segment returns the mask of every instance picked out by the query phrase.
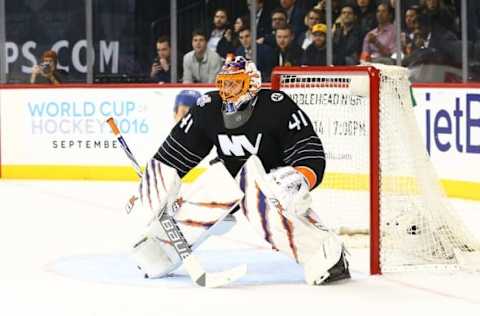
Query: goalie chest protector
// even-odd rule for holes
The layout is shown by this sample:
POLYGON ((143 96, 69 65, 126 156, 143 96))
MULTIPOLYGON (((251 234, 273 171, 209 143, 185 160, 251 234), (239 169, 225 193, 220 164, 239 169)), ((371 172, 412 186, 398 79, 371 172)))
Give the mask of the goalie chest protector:
POLYGON ((190 112, 173 128, 169 136, 157 153, 156 158, 176 168, 182 177, 185 173, 186 165, 181 168, 175 167, 181 163, 176 160, 185 161, 185 157, 180 156, 174 143, 180 144, 186 152, 194 155, 189 158, 199 157, 204 158, 210 151, 212 146, 216 146, 218 157, 225 162, 225 166, 234 177, 251 154, 256 154, 262 162, 267 172, 274 168, 287 165, 297 166, 307 166, 316 172, 320 179, 324 169, 325 163, 323 148, 320 140, 313 128, 309 118, 284 92, 266 89, 261 89, 253 102, 254 106, 252 114, 246 123, 236 128, 230 129, 225 127, 222 111, 222 100, 217 92, 211 92, 201 97, 197 106, 191 108, 190 112))

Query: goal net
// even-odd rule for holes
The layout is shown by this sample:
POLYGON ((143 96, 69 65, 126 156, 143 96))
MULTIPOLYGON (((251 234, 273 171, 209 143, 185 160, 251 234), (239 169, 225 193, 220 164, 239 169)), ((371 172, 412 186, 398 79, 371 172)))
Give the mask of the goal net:
POLYGON ((478 259, 480 244, 467 229, 448 201, 428 156, 414 115, 407 70, 396 66, 374 65, 354 67, 300 67, 278 68, 273 73, 272 88, 285 91, 309 116, 324 145, 327 163, 324 181, 313 193, 314 208, 326 225, 344 234, 369 233, 371 273, 427 269, 451 269, 472 268, 480 263, 478 259))

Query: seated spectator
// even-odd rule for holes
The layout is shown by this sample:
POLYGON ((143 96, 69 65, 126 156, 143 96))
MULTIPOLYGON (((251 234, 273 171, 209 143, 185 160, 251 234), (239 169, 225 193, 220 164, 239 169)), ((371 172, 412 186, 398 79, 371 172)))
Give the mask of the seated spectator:
POLYGON ((175 122, 180 121, 187 113, 191 108, 197 104, 197 100, 201 97, 201 93, 197 91, 193 90, 181 90, 175 99, 174 109, 174 116, 175 122))
POLYGON ((295 38, 296 43, 304 50, 311 44, 313 39, 312 30, 313 26, 320 23, 325 23, 325 12, 315 9, 311 9, 307 14, 305 18, 305 23, 308 29, 300 34, 295 38))
POLYGON ((224 33, 223 37, 218 44, 216 52, 223 58, 227 58, 226 57, 229 52, 234 54, 236 50, 240 47, 239 36, 239 31, 244 28, 249 27, 250 22, 248 16, 242 16, 236 18, 233 26, 233 30, 229 28, 224 33))
POLYGON ((199 30, 195 30, 192 35, 192 46, 193 50, 184 55, 183 60, 183 83, 211 83, 215 81, 216 74, 217 74, 223 64, 221 57, 215 52, 207 48, 206 36, 204 32, 199 30))
POLYGON ((301 59, 303 54, 303 50, 294 41, 294 36, 293 31, 291 26, 287 26, 283 28, 279 28, 276 32, 276 45, 274 59, 274 66, 295 66, 301 64, 301 59))
POLYGON ((265 37, 258 38, 257 41, 258 44, 265 44, 271 47, 271 48, 275 48, 276 46, 276 41, 275 37, 277 29, 286 27, 288 25, 287 22, 287 16, 286 12, 282 9, 277 9, 273 10, 271 15, 272 27, 271 26, 272 31, 268 34, 265 35, 265 37))
POLYGON ((313 41, 304 52, 302 60, 302 65, 315 66, 322 66, 326 65, 326 38, 327 26, 324 24, 315 24, 312 29, 313 41))
MULTIPOLYGON (((273 68, 273 60, 271 57, 273 54, 273 49, 267 45, 261 44, 257 44, 256 61, 257 68, 261 73, 263 82, 270 82, 271 72, 273 68)), ((240 37, 241 47, 237 48, 236 55, 239 56, 244 56, 247 60, 252 60, 252 43, 251 32, 249 28, 245 28, 240 31, 239 39, 240 37)))
POLYGON ((401 39, 402 51, 406 54, 411 51, 412 42, 414 37, 415 23, 416 19, 419 14, 418 10, 418 6, 411 6, 406 10, 405 14, 404 27, 400 37, 401 39))
POLYGON ((228 21, 228 15, 226 9, 221 8, 216 10, 213 19, 213 28, 210 34, 207 47, 211 50, 215 52, 217 50, 217 46, 219 42, 222 38, 225 32, 229 28, 227 27, 228 21))
POLYGON ((280 0, 280 7, 286 12, 287 16, 287 24, 291 25, 295 37, 299 35, 307 29, 304 23, 304 20, 306 13, 300 5, 300 1, 292 0, 280 0))
POLYGON ((334 28, 333 41, 335 49, 335 54, 337 63, 333 64, 344 65, 357 65, 359 62, 359 57, 362 47, 363 38, 360 30, 356 22, 357 20, 357 13, 353 5, 344 5, 341 10, 341 13, 334 28))
POLYGON ((360 30, 362 38, 370 31, 377 27, 376 10, 376 5, 374 0, 356 0, 358 16, 358 23, 360 30))
POLYGON ((364 39, 361 57, 361 61, 368 61, 389 64, 393 63, 391 56, 395 49, 395 28, 392 23, 393 11, 391 7, 387 4, 382 3, 377 6, 377 17, 378 27, 367 33, 364 39))
MULTIPOLYGON (((340 15, 343 2, 342 0, 332 0, 332 21, 336 21, 337 19, 340 15)), ((326 0, 319 0, 318 2, 313 8, 320 11, 325 12, 326 12, 326 0)), ((322 21, 321 23, 326 23, 326 21, 322 21)))
POLYGON ((420 13, 423 15, 430 15, 432 19, 432 23, 439 25, 448 30, 454 32, 458 32, 459 28, 455 20, 455 9, 452 7, 445 4, 443 0, 425 0, 423 4, 420 9, 420 13))
POLYGON ((156 49, 157 55, 151 68, 150 78, 155 82, 162 83, 167 83, 171 82, 170 67, 170 43, 168 37, 162 36, 157 39, 156 45, 156 49))
POLYGON ((412 52, 402 61, 403 65, 409 67, 424 63, 447 64, 461 64, 461 44, 454 33, 438 25, 434 24, 432 17, 429 15, 421 15, 417 17, 415 24, 414 38, 412 42, 412 52))
POLYGON ((42 56, 41 63, 34 66, 32 72, 30 80, 31 84, 58 84, 64 82, 65 72, 57 69, 58 63, 58 57, 56 52, 51 50, 43 52, 42 56))
MULTIPOLYGON (((270 34, 271 32, 271 14, 269 9, 266 5, 264 0, 256 0, 256 21, 257 38, 261 38, 265 36, 266 34, 270 34)), ((250 3, 250 1, 247 2, 250 3)), ((250 26, 247 27, 250 28, 250 26)))

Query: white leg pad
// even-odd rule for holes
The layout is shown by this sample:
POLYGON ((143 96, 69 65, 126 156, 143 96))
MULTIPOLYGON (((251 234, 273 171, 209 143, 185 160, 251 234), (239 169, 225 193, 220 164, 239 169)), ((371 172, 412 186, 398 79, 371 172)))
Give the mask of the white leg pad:
POLYGON ((329 232, 329 236, 323 241, 319 250, 309 258, 308 258, 304 264, 304 269, 305 281, 310 285, 317 285, 323 282, 329 275, 328 270, 334 266, 340 259, 342 252, 342 243, 334 233, 329 232))
MULTIPOLYGON (((162 183, 172 183, 172 187, 177 190, 177 180, 170 167, 155 161, 150 161, 147 167, 150 171, 149 176, 142 179, 141 191, 143 192, 142 200, 147 207, 154 211, 163 204, 176 200, 179 206, 174 215, 176 221, 187 241, 195 249, 211 235, 218 235, 226 233, 235 225, 235 217, 229 216, 215 226, 211 231, 206 231, 221 218, 226 216, 242 198, 243 194, 237 183, 222 164, 218 163, 214 164, 191 185, 178 195, 174 195, 162 183)), ((168 237, 155 217, 148 227, 146 232, 134 246, 132 255, 138 266, 151 278, 164 276, 178 267, 182 261, 169 241, 168 237)))
POLYGON ((180 258, 171 244, 163 229, 158 221, 154 220, 149 226, 147 231, 134 246, 132 252, 132 256, 141 270, 150 278, 158 278, 166 275, 180 266, 181 262, 180 258))
POLYGON ((244 190, 245 196, 242 204, 242 212, 255 230, 276 249, 291 257, 305 268, 305 280, 310 284, 321 283, 328 275, 328 270, 338 262, 342 253, 342 243, 335 234, 322 225, 310 209, 300 215, 294 210, 287 210, 282 204, 282 199, 269 183, 260 160, 255 156, 251 156, 240 171, 239 176, 240 187, 244 190))
POLYGON ((163 208, 166 203, 173 204, 177 197, 181 184, 181 180, 175 169, 153 158, 146 164, 145 171, 140 182, 139 189, 139 194, 143 207, 150 210, 155 215, 163 208))

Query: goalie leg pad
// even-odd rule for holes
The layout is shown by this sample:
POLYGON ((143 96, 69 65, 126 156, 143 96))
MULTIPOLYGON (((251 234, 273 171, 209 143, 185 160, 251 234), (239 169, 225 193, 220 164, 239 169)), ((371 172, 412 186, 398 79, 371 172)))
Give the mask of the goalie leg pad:
POLYGON ((134 244, 132 251, 132 256, 138 267, 144 272, 146 277, 151 278, 159 278, 164 276, 176 269, 181 263, 181 259, 171 244, 169 239, 158 220, 154 220, 150 224, 146 233, 134 244))
MULTIPOLYGON (((173 196, 167 191, 167 203, 173 203, 177 206, 174 217, 184 236, 194 250, 211 235, 223 234, 230 230, 235 223, 235 217, 226 215, 242 200, 243 194, 235 180, 221 163, 216 163, 208 168, 193 184, 183 187, 180 193, 173 196), (217 223, 220 218, 225 219, 217 223), (216 226, 209 230, 214 225, 216 226)), ((177 268, 182 262, 175 251, 158 220, 158 214, 149 225, 147 231, 135 245, 133 251, 133 257, 139 267, 150 277, 162 277, 177 268)), ((149 204, 148 195, 155 203, 155 207, 161 204, 156 199, 156 189, 148 191, 145 184, 142 188, 144 193, 144 200, 149 204)), ((147 168, 162 169, 164 180, 169 175, 169 167, 164 165, 158 166, 158 162, 154 161, 148 164, 147 168)), ((156 182, 150 176, 142 178, 142 183, 147 181, 154 186, 161 182, 160 173, 156 173, 158 178, 156 182)), ((170 174, 172 182, 176 185, 175 175, 170 174)))
POLYGON ((150 210, 156 215, 164 206, 167 203, 173 204, 177 197, 181 184, 181 180, 176 170, 173 168, 153 158, 147 163, 147 164, 139 185, 139 194, 143 207, 150 210))
MULTIPOLYGON (((245 196, 241 204, 242 212, 253 227, 266 241, 270 243, 273 249, 281 251, 294 259, 305 268, 305 278, 308 284, 320 284, 328 279, 333 280, 330 274, 338 274, 332 270, 343 257, 344 252, 342 243, 335 234, 324 226, 311 215, 312 211, 299 212, 295 207, 288 209, 283 204, 281 194, 270 181, 271 177, 267 175, 258 157, 252 155, 239 172, 238 180, 245 196)), ((346 270, 348 271, 348 264, 346 270)))

